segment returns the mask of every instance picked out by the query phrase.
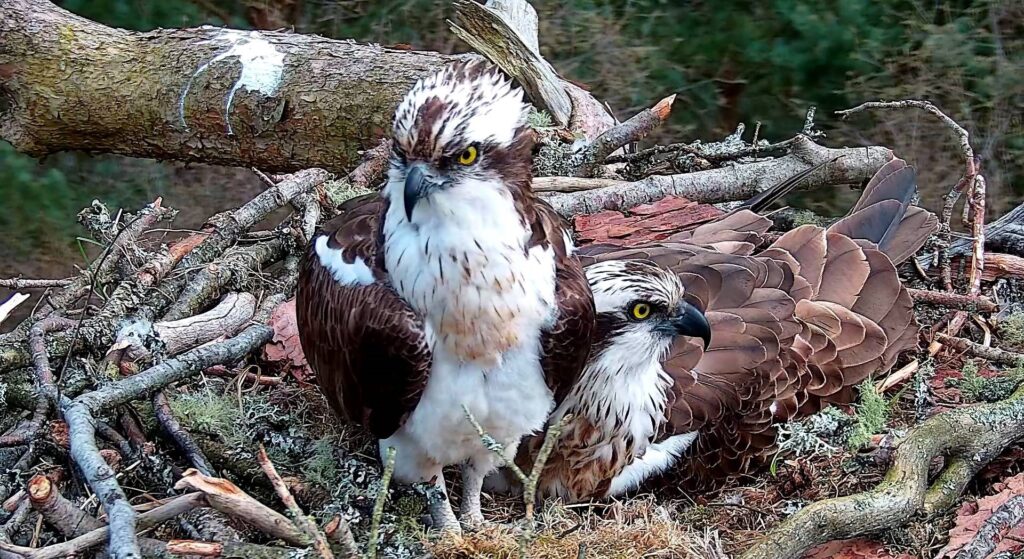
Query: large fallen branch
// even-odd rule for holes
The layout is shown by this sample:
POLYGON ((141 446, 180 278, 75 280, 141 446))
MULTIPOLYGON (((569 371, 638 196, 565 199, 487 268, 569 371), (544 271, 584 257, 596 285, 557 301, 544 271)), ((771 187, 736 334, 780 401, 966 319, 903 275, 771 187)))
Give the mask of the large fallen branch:
POLYGON ((1024 436, 1024 388, 1020 388, 1009 398, 1001 402, 963 407, 934 416, 911 431, 897 448, 892 466, 883 481, 874 489, 868 492, 816 502, 803 509, 775 528, 743 555, 742 559, 797 559, 814 546, 831 541, 880 532, 903 524, 917 514, 933 515, 943 512, 953 505, 974 475, 1013 442, 1024 436), (932 460, 939 456, 946 456, 946 467, 929 486, 928 475, 932 460))
MULTIPOLYGON (((341 172, 349 170, 358 159, 359 150, 372 148, 390 129, 394 108, 413 82, 460 57, 428 52, 402 50, 293 33, 234 30, 210 27, 137 33, 108 27, 86 20, 42 0, 5 0, 0 8, 0 95, 6 99, 0 110, 0 136, 25 153, 40 156, 63 150, 77 150, 288 171, 319 167, 341 172)), ((465 27, 459 35, 481 46, 496 41, 508 50, 516 29, 495 30, 468 2, 455 7, 465 27), (471 30, 490 31, 482 37, 471 30)), ((580 89, 560 80, 549 67, 543 78, 526 81, 535 101, 539 107, 550 107, 559 89, 580 89)), ((570 109, 578 105, 582 112, 593 112, 598 102, 580 90, 573 95, 570 109)), ((525 76, 531 64, 494 60, 513 76, 525 76)), ((517 7, 524 2, 497 2, 483 15, 517 7)), ((591 132, 599 132, 608 125, 592 118, 591 132)), ((556 115, 566 115, 564 90, 556 115)), ((530 63, 547 65, 533 49, 530 63)), ((536 44, 535 16, 530 37, 524 43, 536 44)))

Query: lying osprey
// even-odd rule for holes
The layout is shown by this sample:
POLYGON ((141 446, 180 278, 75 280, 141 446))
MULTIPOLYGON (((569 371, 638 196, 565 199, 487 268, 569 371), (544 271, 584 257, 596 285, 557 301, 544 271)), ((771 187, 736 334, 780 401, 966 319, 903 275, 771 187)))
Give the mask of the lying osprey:
MULTIPOLYGON (((416 83, 396 110, 389 174, 383 192, 347 201, 312 242, 301 267, 297 295, 297 319, 303 349, 329 404, 345 420, 363 425, 378 439, 382 454, 389 446, 397 449, 395 479, 409 483, 432 481, 444 491, 443 466, 463 463, 462 520, 472 525, 481 522, 480 493, 484 476, 495 467, 495 458, 467 419, 464 408, 513 456, 523 435, 539 430, 578 378, 589 352, 594 321, 593 298, 562 219, 531 190, 532 134, 526 123, 528 109, 521 94, 497 69, 478 62, 458 62, 416 83)), ((447 499, 434 514, 436 527, 460 529, 447 499)))
MULTIPOLYGON (((772 423, 815 411, 828 403, 851 403, 855 386, 871 375, 889 371, 900 352, 916 345, 918 329, 910 296, 900 282, 894 265, 914 254, 937 228, 936 216, 909 204, 916 191, 916 173, 901 160, 894 160, 877 171, 851 213, 828 228, 806 225, 788 232, 761 253, 751 256, 755 241, 768 230, 769 220, 744 210, 665 242, 634 248, 591 246, 580 249, 598 313, 594 348, 580 380, 553 415, 553 423, 566 413, 573 416, 545 467, 539 486, 541 494, 576 501, 622 494, 676 465, 695 486, 746 471, 770 454, 776 438, 772 423), (695 308, 707 309, 704 317, 695 308)), ((538 441, 533 440, 522 449, 525 456, 538 441)))

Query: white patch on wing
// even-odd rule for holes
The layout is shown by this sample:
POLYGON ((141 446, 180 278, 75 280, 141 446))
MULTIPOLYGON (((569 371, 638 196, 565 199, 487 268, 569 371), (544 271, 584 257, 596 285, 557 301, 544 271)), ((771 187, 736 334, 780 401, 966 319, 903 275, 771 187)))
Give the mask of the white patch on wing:
POLYGON ((333 249, 328 246, 327 236, 322 235, 315 240, 315 250, 320 262, 331 274, 334 279, 344 286, 368 285, 374 282, 373 273, 365 262, 360 257, 354 257, 352 264, 345 261, 341 250, 333 249))
POLYGON ((267 40, 257 30, 248 32, 230 29, 218 29, 217 35, 206 42, 222 43, 227 48, 197 68, 190 78, 179 97, 178 104, 179 119, 187 131, 185 116, 185 103, 187 95, 195 79, 214 64, 227 58, 236 57, 242 68, 239 77, 230 90, 225 99, 225 112, 224 117, 228 134, 233 134, 230 118, 231 109, 236 92, 243 87, 248 91, 256 91, 266 96, 272 96, 277 93, 282 80, 285 54, 267 40))
POLYGON ((575 247, 573 239, 568 230, 563 233, 563 238, 566 251, 566 254, 571 256, 575 251, 575 247))
POLYGON ((663 472, 672 467, 697 437, 697 432, 673 435, 660 443, 652 444, 643 455, 628 466, 613 479, 606 496, 617 496, 635 490, 646 480, 663 472))

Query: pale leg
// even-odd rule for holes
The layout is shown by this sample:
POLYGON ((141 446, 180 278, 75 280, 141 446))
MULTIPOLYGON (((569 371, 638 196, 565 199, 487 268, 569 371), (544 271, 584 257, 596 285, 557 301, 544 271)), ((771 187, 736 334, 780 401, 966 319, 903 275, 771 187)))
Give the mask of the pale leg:
POLYGON ((441 465, 422 452, 419 447, 400 432, 391 438, 379 441, 381 456, 384 456, 388 447, 396 447, 396 457, 394 479, 402 483, 412 484, 425 496, 434 527, 440 531, 461 534, 461 527, 455 515, 448 495, 441 465))
POLYGON ((426 498, 428 511, 431 517, 434 528, 443 533, 448 532, 459 535, 463 532, 451 505, 451 501, 447 496, 446 485, 442 474, 439 468, 434 484, 425 483, 424 493, 426 498))
POLYGON ((500 460, 492 453, 477 455, 465 463, 462 469, 462 479, 463 487, 460 514, 463 525, 470 529, 480 527, 485 521, 481 508, 481 493, 485 478, 497 468, 514 459, 518 446, 518 441, 503 444, 505 460, 500 460))

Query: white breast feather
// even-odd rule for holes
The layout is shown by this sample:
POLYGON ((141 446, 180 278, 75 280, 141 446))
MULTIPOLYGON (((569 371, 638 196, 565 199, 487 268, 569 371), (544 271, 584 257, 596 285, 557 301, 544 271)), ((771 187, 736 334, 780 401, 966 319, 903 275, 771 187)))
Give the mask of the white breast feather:
MULTIPOLYGON (((457 463, 489 453, 462 410, 465 405, 490 435, 503 444, 514 444, 524 435, 542 428, 553 406, 553 396, 546 384, 540 364, 540 331, 556 319, 554 257, 551 247, 524 249, 530 235, 504 188, 486 181, 460 190, 460 197, 438 192, 418 203, 412 224, 406 220, 400 194, 392 197, 385 223, 385 263, 396 291, 422 316, 431 334, 433 362, 428 382, 418 406, 397 434, 380 444, 398 447, 398 454, 443 465, 457 463), (470 348, 494 346, 503 335, 515 339, 503 352, 472 359, 463 354, 470 348), (465 263, 473 273, 464 274, 465 263)), ((396 471, 396 476, 409 482, 426 470, 404 467, 396 471)), ((394 176, 387 191, 402 193, 400 180, 394 176)))

